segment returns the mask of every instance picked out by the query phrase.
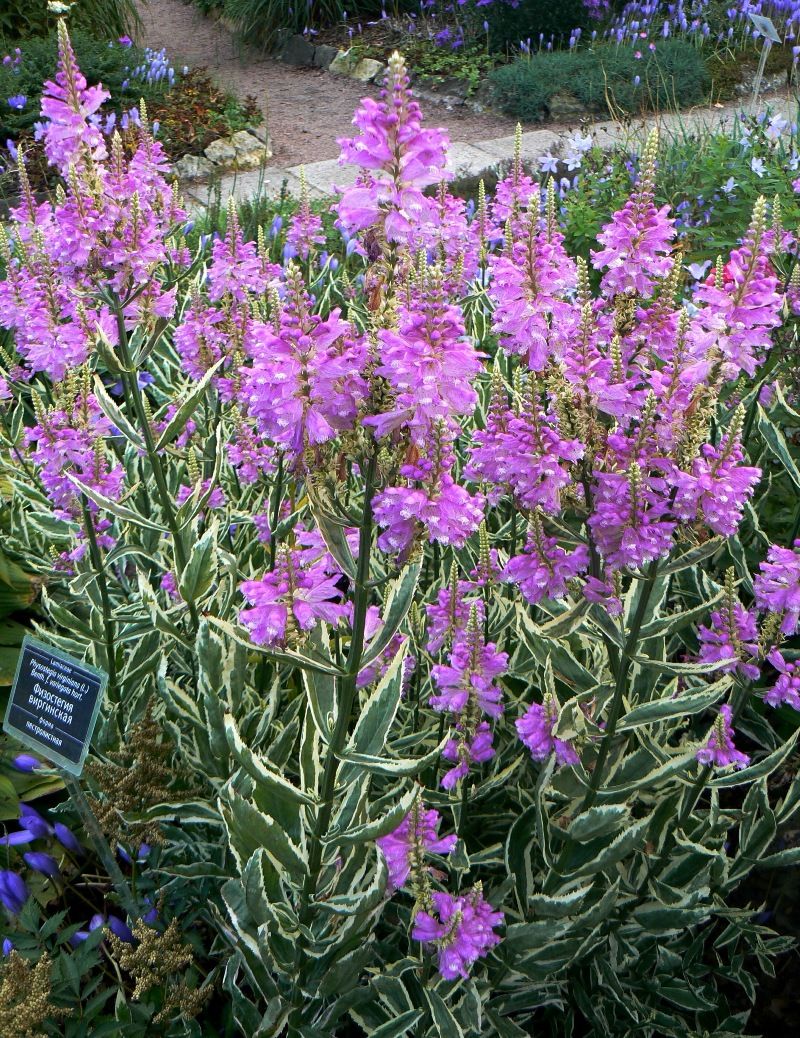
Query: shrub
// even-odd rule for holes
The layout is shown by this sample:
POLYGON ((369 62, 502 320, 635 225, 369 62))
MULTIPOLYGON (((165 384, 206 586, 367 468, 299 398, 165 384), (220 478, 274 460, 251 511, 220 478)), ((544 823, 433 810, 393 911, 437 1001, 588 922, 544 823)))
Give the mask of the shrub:
POLYGON ((561 0, 557 3, 547 0, 522 0, 515 6, 505 0, 494 0, 490 4, 474 7, 473 19, 480 23, 488 21, 489 48, 496 51, 516 50, 522 42, 529 40, 534 48, 538 46, 540 34, 546 39, 568 37, 572 30, 590 25, 592 20, 583 0, 561 0))
POLYGON ((354 4, 343 0, 310 0, 306 3, 296 3, 291 0, 224 0, 224 11, 244 39, 268 46, 274 44, 280 31, 284 30, 290 33, 300 33, 309 27, 335 26, 341 23, 345 14, 350 24, 354 25, 361 19, 380 15, 382 8, 379 0, 355 0, 354 4))
MULTIPOLYGON (((307 199, 245 243, 233 204, 223 236, 191 246, 185 212, 160 172, 162 151, 144 126, 127 155, 107 143, 59 88, 43 146, 65 184, 46 205, 19 208, 2 247, 8 276, 0 285, 0 320, 10 328, 0 380, 3 481, 13 488, 10 550, 46 582, 39 633, 108 671, 108 693, 97 735, 107 796, 101 817, 160 832, 163 890, 192 904, 197 925, 215 929, 206 986, 218 978, 227 1004, 191 1033, 315 1036, 446 1036, 744 1034, 759 971, 790 944, 761 922, 752 871, 796 863, 797 849, 775 847, 775 837, 800 809, 795 753, 799 723, 800 561, 795 399, 784 396, 785 346, 796 338, 800 283, 776 210, 759 197, 736 246, 708 280, 686 284, 674 218, 655 202, 657 138, 649 139, 623 204, 606 219, 586 262, 566 251, 553 182, 544 195, 517 165, 474 211, 446 190, 446 136, 422 126, 399 55, 392 56, 386 101, 363 103, 341 158, 370 168, 337 198, 337 252, 307 199), (151 751, 117 749, 142 720, 151 751)), ((138 925, 128 918, 139 943, 119 957, 137 987, 112 1008, 131 1035, 152 1033, 149 994, 130 1019, 147 963, 158 963, 159 937, 138 925)), ((36 909, 15 863, 0 878, 14 938, 36 909)), ((170 960, 186 964, 189 951, 173 929, 170 960)), ((65 943, 63 913, 45 927, 65 943)), ((74 962, 60 970, 79 986, 74 962)))
MULTIPOLYGON (((131 31, 140 21, 134 0, 78 0, 70 5, 70 24, 75 29, 90 33, 99 38, 118 36, 131 31)), ((4 0, 0 6, 0 44, 45 35, 55 27, 57 16, 47 10, 47 0, 4 0)))
POLYGON ((565 92, 571 94, 586 106, 587 112, 634 112, 684 106, 702 101, 711 83, 702 54, 690 44, 679 39, 659 42, 654 53, 646 49, 638 60, 633 49, 604 45, 585 50, 542 52, 530 57, 523 57, 490 73, 489 78, 496 102, 507 113, 528 122, 547 117, 549 101, 557 94, 565 92))

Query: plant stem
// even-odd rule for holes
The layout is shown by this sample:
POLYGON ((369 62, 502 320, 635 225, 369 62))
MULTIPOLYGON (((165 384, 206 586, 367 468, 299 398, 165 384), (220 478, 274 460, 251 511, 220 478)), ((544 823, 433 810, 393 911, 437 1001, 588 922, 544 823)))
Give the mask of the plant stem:
POLYGON ((658 560, 653 560, 650 565, 630 628, 621 655, 617 662, 615 689, 596 763, 579 814, 585 811, 594 803, 604 775, 605 766, 616 732, 630 668, 631 658, 638 642, 639 634, 654 585, 658 568, 658 560))
MULTIPOLYGON (((357 680, 363 655, 365 626, 370 594, 369 582, 373 520, 371 501, 376 471, 376 459, 372 453, 366 467, 363 514, 360 529, 357 571, 354 584, 352 633, 343 676, 337 679, 337 719, 326 754, 321 787, 321 802, 311 835, 308 867, 300 898, 299 922, 301 928, 307 928, 314 915, 313 898, 316 892, 322 867, 323 839, 329 828, 335 802, 335 788, 339 765, 339 758, 347 738, 357 691, 357 680)), ((297 967, 289 1023, 289 1038, 299 1033, 302 1013, 305 940, 301 933, 298 939, 297 967)))
POLYGON ((89 552, 100 594, 109 681, 107 690, 109 700, 115 708, 115 725, 119 736, 122 732, 122 720, 120 706, 120 691, 118 685, 118 676, 115 655, 115 628, 104 565, 98 544, 95 526, 84 495, 81 495, 81 509, 89 546, 89 552))
MULTIPOLYGON (((177 523, 176 514, 165 476, 161 458, 157 451, 153 434, 143 403, 136 373, 133 367, 122 310, 117 300, 116 311, 120 354, 123 362, 122 369, 122 380, 126 391, 126 395, 133 407, 144 440, 147 456, 150 463, 167 524, 173 539, 175 560, 178 578, 182 575, 187 565, 187 557, 182 535, 177 523)), ((194 602, 187 602, 193 628, 196 632, 198 625, 198 616, 194 602)))

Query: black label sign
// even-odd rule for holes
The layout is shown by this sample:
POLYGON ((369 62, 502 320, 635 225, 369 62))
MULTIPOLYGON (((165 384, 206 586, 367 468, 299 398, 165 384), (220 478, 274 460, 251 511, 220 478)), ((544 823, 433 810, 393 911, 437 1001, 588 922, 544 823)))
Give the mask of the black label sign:
POLYGON ((76 775, 80 775, 94 728, 107 678, 104 673, 27 635, 22 648, 4 722, 4 730, 45 757, 76 775))

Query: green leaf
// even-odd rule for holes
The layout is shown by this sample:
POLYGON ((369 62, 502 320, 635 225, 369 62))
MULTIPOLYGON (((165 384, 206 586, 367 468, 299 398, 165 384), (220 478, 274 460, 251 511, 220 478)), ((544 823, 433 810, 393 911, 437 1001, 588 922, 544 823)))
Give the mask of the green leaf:
POLYGON ((346 536, 346 529, 331 516, 327 512, 309 486, 308 495, 311 511, 328 550, 345 575, 354 580, 356 576, 356 564, 346 536))
POLYGON ((328 675, 342 674, 340 670, 329 661, 312 657, 306 654, 289 650, 279 650, 255 644, 238 632, 234 626, 218 617, 209 614, 206 618, 208 623, 220 630, 233 641, 241 645, 250 651, 258 653, 279 661, 291 664, 303 670, 328 675))
POLYGON ((226 714, 224 719, 225 733, 232 755, 256 782, 265 786, 272 795, 295 804, 314 806, 317 802, 316 798, 299 789, 268 766, 266 761, 252 752, 243 742, 236 726, 235 720, 230 714, 226 714))
POLYGON ((782 432, 770 419, 763 407, 759 404, 757 410, 757 427, 768 449, 780 463, 783 469, 793 482, 796 489, 800 491, 800 473, 790 451, 782 432))
POLYGON ((642 666, 664 673, 682 675, 697 675, 704 676, 709 673, 716 671, 738 661, 734 658, 730 658, 711 662, 686 663, 657 660, 642 656, 633 656, 632 660, 642 666))
POLYGON ((262 849, 275 866, 289 873, 295 881, 301 881, 306 874, 307 864, 302 851, 288 837, 281 826, 270 816, 233 790, 226 793, 228 800, 220 800, 219 807, 229 835, 230 845, 242 869, 255 851, 262 849))
POLYGON ((369 1032, 369 1038, 400 1038, 407 1033, 417 1024, 424 1014, 422 1010, 417 1009, 406 1012, 369 1032))
POLYGON ((205 393, 209 385, 226 358, 222 357, 207 371, 199 381, 193 384, 191 389, 178 406, 174 414, 163 430, 155 446, 156 451, 160 450, 180 434, 205 393))
POLYGON ((643 725, 678 717, 690 716, 700 712, 716 703, 732 685, 733 679, 732 675, 727 675, 718 681, 700 690, 691 690, 674 698, 657 699, 635 707, 625 715, 619 727, 620 731, 629 730, 643 725))
POLYGON ((103 495, 93 488, 78 479, 67 471, 66 475, 79 491, 105 511, 127 522, 164 534, 169 533, 165 527, 141 515, 137 512, 103 495))
POLYGON ((109 396, 99 376, 95 374, 94 387, 94 396, 102 411, 109 420, 132 445, 139 451, 145 451, 145 445, 141 435, 117 404, 109 396))
POLYGON ((392 806, 388 812, 374 820, 342 832, 332 831, 323 842, 337 846, 353 845, 369 841, 373 841, 395 830, 412 809, 413 805, 419 794, 415 786, 405 792, 398 802, 392 806))
POLYGON ((402 697, 403 667, 407 651, 407 643, 403 643, 395 655, 386 672, 372 693, 361 711, 354 731, 345 751, 373 755, 378 754, 383 748, 397 712, 402 697))
POLYGON ((193 544, 185 569, 179 578, 178 589, 184 601, 190 603, 199 601, 211 587, 217 576, 216 540, 219 528, 219 520, 214 520, 200 539, 193 544))
POLYGON ((661 575, 673 574, 695 566, 716 554, 723 546, 725 542, 722 537, 713 537, 708 541, 683 553, 669 562, 662 564, 659 569, 661 575))
POLYGON ((585 843, 598 837, 618 832, 628 819, 629 813, 627 807, 615 805, 594 806, 581 814, 572 822, 565 834, 578 843, 585 843))
POLYGON ((664 634, 671 634, 701 619, 717 605, 725 596, 725 589, 721 589, 714 597, 692 609, 661 617, 642 627, 639 635, 642 640, 664 634))
POLYGON ((380 757, 361 753, 344 751, 338 755, 341 760, 358 765, 369 771, 396 776, 413 776, 436 761, 449 740, 447 735, 439 745, 423 756, 415 759, 380 757))
POLYGON ((616 864, 631 853, 643 841, 651 818, 647 816, 634 822, 593 859, 579 867, 572 875, 576 877, 583 875, 594 875, 598 872, 616 864))
POLYGON ((383 625, 381 629, 366 648, 361 662, 364 667, 379 656, 395 635, 408 612, 412 603, 421 568, 421 562, 414 562, 407 566, 395 581, 390 584, 383 610, 383 625))

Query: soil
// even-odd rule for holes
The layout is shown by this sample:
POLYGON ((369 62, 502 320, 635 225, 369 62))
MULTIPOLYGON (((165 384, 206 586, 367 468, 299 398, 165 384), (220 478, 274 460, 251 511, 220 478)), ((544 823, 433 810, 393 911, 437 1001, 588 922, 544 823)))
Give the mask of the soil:
MULTIPOLYGON (((352 135, 352 115, 364 95, 377 96, 378 89, 318 69, 289 67, 258 49, 239 43, 222 23, 206 17, 194 6, 181 0, 136 0, 143 24, 136 43, 158 49, 164 47, 176 70, 185 65, 206 67, 221 87, 241 97, 252 95, 263 112, 273 144, 273 165, 284 167, 337 158, 339 153, 337 138, 352 135)), ((428 104, 428 123, 447 127, 451 140, 468 142, 513 134, 516 121, 494 113, 476 114, 464 109, 431 108, 428 104)))

